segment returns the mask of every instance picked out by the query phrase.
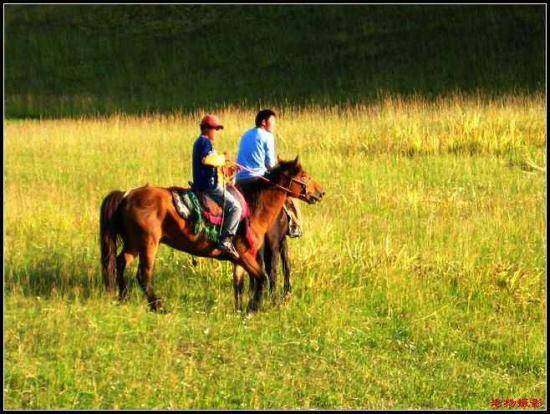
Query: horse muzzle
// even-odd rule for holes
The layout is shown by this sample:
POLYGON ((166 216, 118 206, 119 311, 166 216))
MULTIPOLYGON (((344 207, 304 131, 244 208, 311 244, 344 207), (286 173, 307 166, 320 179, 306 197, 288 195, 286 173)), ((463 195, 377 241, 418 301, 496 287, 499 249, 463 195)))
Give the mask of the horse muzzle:
POLYGON ((326 193, 322 192, 317 192, 314 194, 310 194, 308 195, 306 200, 308 203, 309 204, 314 204, 320 201, 324 195, 326 193))

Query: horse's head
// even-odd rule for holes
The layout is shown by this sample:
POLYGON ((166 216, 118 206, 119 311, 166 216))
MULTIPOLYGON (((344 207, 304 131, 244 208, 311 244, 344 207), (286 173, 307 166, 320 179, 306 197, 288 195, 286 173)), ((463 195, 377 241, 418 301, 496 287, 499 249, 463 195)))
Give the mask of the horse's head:
POLYGON ((320 184, 313 179, 302 167, 298 155, 294 160, 288 161, 278 160, 279 162, 277 166, 273 171, 273 178, 274 182, 282 187, 287 189, 289 196, 301 199, 309 204, 313 204, 321 200, 325 193, 320 184))

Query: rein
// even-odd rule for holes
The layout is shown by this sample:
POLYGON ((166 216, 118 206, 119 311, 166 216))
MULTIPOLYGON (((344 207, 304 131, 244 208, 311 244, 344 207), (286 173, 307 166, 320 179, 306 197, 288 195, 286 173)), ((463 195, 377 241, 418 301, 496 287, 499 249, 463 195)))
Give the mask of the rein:
MULTIPOLYGON (((288 188, 282 186, 263 176, 257 176, 257 178, 269 183, 284 192, 288 194, 303 200, 307 201, 304 194, 300 193, 296 193, 288 188)), ((307 185, 306 183, 298 179, 291 177, 286 174, 281 173, 290 179, 290 182, 294 181, 301 185, 305 189, 307 185)), ((249 172, 255 173, 254 171, 244 166, 232 161, 228 161, 240 168, 249 172)))

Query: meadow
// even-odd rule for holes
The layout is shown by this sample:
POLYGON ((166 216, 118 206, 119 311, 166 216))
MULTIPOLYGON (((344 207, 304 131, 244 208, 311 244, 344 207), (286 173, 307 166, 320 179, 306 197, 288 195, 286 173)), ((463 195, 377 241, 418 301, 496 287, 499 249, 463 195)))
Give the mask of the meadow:
MULTIPOLYGON (((277 151, 282 158, 301 157, 305 169, 323 185, 327 194, 320 204, 303 207, 305 236, 290 241, 294 290, 290 300, 277 306, 265 299, 262 311, 251 316, 234 313, 230 265, 201 258, 194 267, 189 255, 161 246, 155 269, 155 288, 172 312, 163 316, 150 312, 135 279, 129 301, 122 305, 104 292, 99 263, 98 214, 102 198, 112 189, 128 189, 148 183, 161 186, 184 185, 191 177, 191 151, 202 112, 133 116, 121 114, 69 119, 5 120, 4 125, 4 407, 9 408, 128 408, 211 408, 490 409, 493 399, 522 398, 546 400, 546 232, 546 172, 545 98, 542 93, 487 98, 481 95, 451 95, 437 99, 386 97, 367 105, 278 107, 277 151)), ((215 146, 235 155, 239 136, 252 125, 255 112, 230 105, 217 112, 226 126, 215 146)))

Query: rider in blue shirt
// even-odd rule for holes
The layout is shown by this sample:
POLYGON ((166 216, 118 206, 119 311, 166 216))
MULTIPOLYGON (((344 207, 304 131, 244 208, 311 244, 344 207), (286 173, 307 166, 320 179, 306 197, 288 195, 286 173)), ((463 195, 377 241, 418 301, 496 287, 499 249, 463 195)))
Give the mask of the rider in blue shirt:
POLYGON ((237 159, 237 163, 248 168, 239 172, 236 177, 236 181, 245 181, 256 178, 265 174, 267 170, 273 168, 277 162, 275 152, 275 138, 271 131, 261 127, 257 127, 249 130, 241 137, 237 159))
MULTIPOLYGON (((236 176, 236 183, 242 188, 258 179, 258 177, 263 176, 270 169, 276 165, 275 138, 273 134, 275 127, 276 117, 275 112, 269 109, 265 109, 258 112, 255 121, 256 127, 249 130, 243 134, 240 141, 237 159, 237 163, 245 167, 236 176)), ((288 235, 291 237, 298 237, 302 235, 300 224, 299 210, 297 204, 293 198, 289 198, 285 205, 285 209, 289 218, 289 228, 288 235)))

